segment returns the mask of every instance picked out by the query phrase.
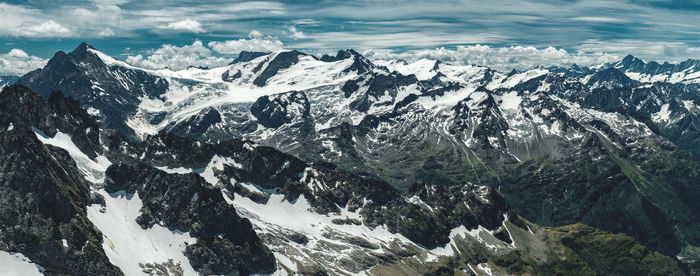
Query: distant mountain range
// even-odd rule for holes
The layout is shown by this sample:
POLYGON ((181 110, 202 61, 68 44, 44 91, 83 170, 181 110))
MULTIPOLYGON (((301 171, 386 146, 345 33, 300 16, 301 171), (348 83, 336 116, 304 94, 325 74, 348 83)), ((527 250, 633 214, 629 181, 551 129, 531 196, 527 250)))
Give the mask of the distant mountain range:
POLYGON ((586 68, 580 66, 543 68, 507 73, 480 66, 454 65, 434 60, 402 61, 372 61, 351 49, 320 57, 297 51, 243 52, 227 66, 208 69, 192 67, 181 71, 139 69, 109 56, 84 43, 70 53, 58 52, 45 67, 28 73, 2 91, 0 127, 4 132, 1 183, 7 192, 0 200, 7 211, 0 219, 18 231, 0 233, 0 250, 21 253, 51 273, 109 274, 120 270, 127 274, 158 271, 211 274, 291 273, 329 275, 356 274, 570 274, 697 274, 700 242, 700 61, 690 60, 677 64, 645 62, 630 55, 617 62, 586 68), (151 241, 155 247, 141 250, 138 241, 151 241), (42 225, 41 232, 29 231, 36 223, 42 225), (11 183, 33 183, 27 189, 11 183))

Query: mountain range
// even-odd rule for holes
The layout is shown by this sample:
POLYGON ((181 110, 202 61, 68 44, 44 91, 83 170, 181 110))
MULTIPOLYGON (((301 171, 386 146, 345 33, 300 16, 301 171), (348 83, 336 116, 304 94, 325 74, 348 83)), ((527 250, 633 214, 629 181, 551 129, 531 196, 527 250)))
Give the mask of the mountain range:
POLYGON ((424 59, 409 63, 403 60, 371 61, 352 49, 320 57, 293 50, 269 53, 243 52, 225 67, 151 70, 128 65, 84 43, 69 53, 59 52, 43 67, 10 82, 1 92, 0 130, 3 134, 0 182, 6 192, 0 196, 0 249, 11 255, 1 257, 19 270, 48 274, 272 274, 365 275, 638 274, 697 274, 700 255, 700 61, 690 60, 677 64, 646 62, 630 55, 617 62, 591 67, 554 67, 504 73, 483 66, 459 65, 424 59))

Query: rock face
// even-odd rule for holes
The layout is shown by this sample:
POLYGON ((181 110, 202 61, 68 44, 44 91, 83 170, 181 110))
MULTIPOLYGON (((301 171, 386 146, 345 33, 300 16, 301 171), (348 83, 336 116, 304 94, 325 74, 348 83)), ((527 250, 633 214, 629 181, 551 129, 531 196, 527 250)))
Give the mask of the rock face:
MULTIPOLYGON (((20 252, 41 266, 46 274, 60 275, 73 274, 91 274, 116 275, 121 274, 120 270, 110 263, 101 246, 102 236, 86 217, 86 206, 91 203, 89 185, 81 176, 73 160, 66 151, 58 147, 46 146, 40 142, 30 127, 35 126, 45 133, 55 133, 57 129, 88 130, 95 126, 94 119, 86 123, 81 120, 87 115, 74 100, 64 98, 56 92, 50 97, 51 101, 47 103, 25 87, 14 86, 3 89, 1 93, 0 133, 3 137, 0 142, 0 186, 3 192, 0 196, 0 251, 20 252), (50 114, 61 114, 61 116, 50 116, 50 114)), ((90 139, 85 137, 78 139, 90 139)))
POLYGON ((450 231, 462 225, 468 229, 474 229, 480 226, 490 229, 497 229, 502 223, 505 215, 509 210, 508 206, 503 200, 493 189, 468 183, 447 187, 443 186, 415 184, 402 198, 394 199, 384 206, 378 204, 366 206, 361 212, 373 224, 377 223, 386 224, 389 230, 401 233, 411 240, 431 248, 437 247, 449 242, 450 231), (403 214, 399 217, 395 214, 403 214))
POLYGON ((635 86, 639 85, 639 83, 631 79, 626 75, 618 70, 614 68, 609 68, 595 73, 590 76, 586 84, 593 89, 598 88, 605 88, 609 90, 614 88, 635 86))
MULTIPOLYGON (((109 193, 124 191, 131 194, 139 193, 144 204, 136 221, 144 230, 158 224, 173 230, 190 233, 198 241, 188 245, 183 253, 197 272, 204 274, 234 274, 271 273, 276 269, 273 254, 261 243, 248 220, 238 216, 233 206, 226 202, 219 190, 209 185, 197 174, 170 174, 141 163, 136 159, 118 151, 106 152, 100 144, 100 130, 96 120, 81 108, 77 101, 56 91, 46 101, 26 87, 19 85, 5 88, 0 94, 2 111, 0 115, 3 137, 0 149, 2 154, 0 180, 4 192, 0 199, 2 210, 0 214, 0 250, 22 253, 40 266, 44 272, 51 275, 80 274, 119 275, 123 272, 111 262, 113 257, 106 254, 102 246, 114 246, 113 241, 103 244, 103 236, 93 223, 86 210, 89 205, 102 204, 105 209, 103 197, 92 192, 104 185, 104 190, 109 193), (104 153, 121 162, 111 166, 103 173, 88 170, 84 167, 93 159, 105 158, 104 153), (87 181, 87 175, 97 173, 105 179, 105 183, 87 181), (52 145, 37 139, 42 136, 47 142, 60 136, 69 139, 52 145)), ((117 145, 126 146, 125 139, 105 133, 117 145)), ((141 260, 149 264, 143 266, 144 272, 150 268, 149 260, 141 260)))
POLYGON ((195 135, 202 135, 211 127, 221 122, 222 120, 220 113, 215 109, 209 108, 203 110, 198 114, 187 119, 187 120, 167 127, 168 131, 176 134, 192 136, 195 135))
POLYGON ((250 109, 252 115, 256 117, 258 122, 262 125, 269 128, 276 128, 287 123, 291 123, 294 118, 303 119, 308 118, 309 114, 309 103, 305 94, 298 92, 292 92, 287 94, 279 96, 267 96, 258 98, 253 104, 250 109))
POLYGON ((136 111, 141 97, 156 97, 164 93, 168 88, 168 82, 162 78, 156 77, 142 70, 123 66, 118 62, 97 51, 86 43, 82 43, 70 53, 58 52, 52 57, 44 68, 35 70, 21 77, 17 82, 28 87, 46 99, 52 91, 59 90, 83 103, 88 103, 96 112, 104 127, 116 129, 128 135, 133 135, 133 130, 125 125, 127 118, 136 111))
POLYGON ((195 270, 203 274, 230 274, 271 273, 275 271, 275 262, 271 252, 260 242, 248 220, 238 216, 234 207, 227 203, 219 190, 212 187, 200 176, 195 173, 185 174, 170 174, 143 164, 134 165, 118 164, 109 167, 106 172, 105 189, 109 194, 123 190, 130 194, 138 193, 144 203, 137 221, 145 230, 158 223, 183 232, 188 232, 197 239, 197 243, 188 245, 185 252, 195 270))
POLYGON ((16 82, 19 77, 15 76, 0 76, 0 88, 14 84, 14 82, 16 82))
POLYGON ((629 75, 635 79, 640 81, 665 82, 678 83, 676 82, 696 83, 700 82, 697 72, 700 72, 700 60, 694 59, 689 59, 680 63, 672 64, 665 62, 660 64, 654 61, 647 62, 628 54, 626 57, 619 61, 612 64, 611 66, 629 75))
POLYGON ((298 57, 304 53, 293 50, 295 51, 283 52, 278 54, 272 59, 257 77, 253 82, 254 85, 260 86, 264 86, 269 78, 275 75, 278 71, 283 70, 298 62, 298 57))
POLYGON ((246 62, 250 61, 258 57, 263 56, 268 54, 270 53, 264 52, 259 52, 241 51, 239 54, 229 65, 237 63, 246 62))

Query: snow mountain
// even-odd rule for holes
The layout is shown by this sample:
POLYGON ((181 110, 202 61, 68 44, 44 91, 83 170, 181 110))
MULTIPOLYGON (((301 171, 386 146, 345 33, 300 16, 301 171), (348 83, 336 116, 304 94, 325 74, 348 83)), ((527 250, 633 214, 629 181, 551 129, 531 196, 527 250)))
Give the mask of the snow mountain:
POLYGON ((623 72, 632 79, 643 82, 658 82, 681 83, 700 83, 700 60, 693 59, 689 59, 680 63, 674 64, 666 62, 660 64, 654 61, 646 62, 629 54, 623 59, 615 63, 610 66, 623 72))
POLYGON ((95 118, 75 100, 53 91, 47 102, 22 85, 6 87, 1 93, 0 131, 2 135, 0 183, 4 191, 0 198, 0 273, 23 275, 97 274, 102 275, 209 275, 213 274, 238 275, 265 274, 282 275, 312 274, 327 275, 418 275, 428 273, 483 274, 544 273, 573 269, 593 273, 620 272, 668 275, 683 275, 686 268, 671 258, 643 246, 627 235, 609 233, 581 224, 553 228, 536 225, 517 215, 493 188, 468 182, 451 186, 417 183, 402 193, 383 181, 338 171, 332 164, 311 164, 276 149, 237 139, 208 143, 162 131, 138 143, 133 143, 117 131, 101 128, 95 118))
MULTIPOLYGON (((17 82, 47 99, 58 89, 88 111, 101 129, 92 149, 115 163, 96 177, 98 195, 124 192, 126 197, 138 195, 140 213, 132 215, 142 228, 159 225, 190 235, 181 239, 184 249, 186 239, 206 239, 191 223, 194 212, 175 217, 147 214, 166 205, 159 194, 178 178, 189 176, 188 201, 215 187, 241 218, 247 219, 262 243, 286 271, 387 274, 398 269, 422 274, 428 263, 456 262, 476 274, 489 270, 512 273, 514 263, 503 263, 490 252, 475 260, 483 250, 523 256, 524 262, 547 263, 548 268, 557 265, 532 254, 532 244, 551 234, 552 229, 536 225, 559 226, 582 222, 613 233, 625 233, 649 248, 670 256, 678 256, 692 266, 700 241, 700 173, 698 121, 700 97, 693 60, 677 64, 646 63, 633 57, 594 68, 538 68, 522 72, 503 73, 481 66, 450 64, 434 60, 402 61, 372 61, 353 50, 341 50, 334 56, 317 57, 297 51, 265 53, 244 52, 226 67, 152 70, 132 67, 83 43, 70 53, 58 52, 45 67, 21 77, 17 82), (516 232, 523 230, 536 238, 518 239, 516 232), (510 244, 512 250, 497 251, 502 244, 510 244), (394 250, 416 247, 411 254, 394 250), (298 226, 289 216, 304 221, 298 226)), ((211 255, 186 256, 193 269, 201 273, 219 273, 200 256, 220 256, 207 239, 211 255)), ((260 265, 260 270, 230 266, 227 271, 270 273, 273 266, 260 265)), ((603 235, 601 231, 578 225, 563 232, 603 235)), ((229 242, 253 249, 259 244, 249 234, 250 240, 229 242)), ((249 252, 264 262, 270 255, 260 250, 249 252)), ((216 219, 198 224, 217 225, 216 219)), ((244 223, 236 217, 220 218, 244 223)), ((588 265, 594 272, 608 271, 588 265)), ((119 198, 113 204, 130 204, 119 198)), ((218 196, 211 196, 214 203, 222 202, 218 196)))

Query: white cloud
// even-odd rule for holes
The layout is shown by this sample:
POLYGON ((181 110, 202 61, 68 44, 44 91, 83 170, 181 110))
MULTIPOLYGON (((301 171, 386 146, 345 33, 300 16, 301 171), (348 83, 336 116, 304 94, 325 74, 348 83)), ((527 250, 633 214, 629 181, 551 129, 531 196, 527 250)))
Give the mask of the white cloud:
POLYGON ((265 36, 257 30, 252 30, 249 35, 249 39, 243 39, 223 41, 213 41, 208 43, 208 46, 218 53, 225 54, 238 54, 242 51, 271 52, 283 49, 283 43, 279 40, 269 36, 265 36))
POLYGON ((0 20, 0 35, 5 36, 45 37, 65 37, 72 34, 71 30, 61 25, 39 10, 20 5, 15 5, 4 3, 0 3, 0 15, 2 15, 2 20, 0 20))
POLYGON ((576 18, 571 18, 575 21, 591 22, 602 23, 623 23, 630 22, 627 20, 618 18, 606 17, 574 17, 576 18))
POLYGON ((130 0, 91 0, 95 5, 100 6, 119 5, 124 4, 130 2, 130 0))
POLYGON ((262 38, 264 35, 260 32, 257 30, 253 30, 249 33, 248 37, 251 38, 262 38))
POLYGON ((126 62, 135 66, 152 69, 161 69, 167 67, 176 70, 187 68, 189 66, 196 66, 213 67, 226 65, 231 60, 227 58, 212 56, 212 52, 199 41, 195 41, 193 44, 180 47, 169 44, 164 44, 158 49, 150 51, 145 55, 128 56, 126 62))
POLYGON ((169 23, 166 28, 170 29, 175 30, 189 31, 195 33, 200 33, 205 32, 207 31, 203 28, 201 23, 197 21, 190 19, 185 19, 185 20, 174 22, 169 23))
POLYGON ((298 25, 303 25, 316 26, 320 24, 320 21, 313 19, 308 18, 306 19, 301 19, 293 20, 292 23, 298 25))
POLYGON ((520 46, 506 47, 492 47, 484 45, 475 45, 471 46, 458 46, 454 49, 440 48, 425 50, 415 50, 398 53, 387 51, 368 50, 364 54, 370 58, 383 60, 399 58, 409 61, 413 61, 424 58, 430 59, 434 59, 457 64, 471 64, 491 67, 496 70, 504 71, 508 71, 512 69, 521 70, 531 69, 537 66, 568 66, 575 63, 584 66, 595 65, 616 60, 620 58, 619 56, 600 52, 586 52, 570 53, 563 49, 559 49, 552 47, 539 49, 534 47, 524 47, 520 46))
POLYGON ((43 67, 48 61, 39 57, 29 55, 21 49, 13 49, 6 54, 0 54, 0 75, 13 75, 20 76, 30 71, 43 67))
POLYGON ((114 36, 115 34, 115 33, 112 29, 108 28, 105 29, 98 34, 103 37, 107 37, 114 36))
POLYGON ((296 26, 291 25, 293 26, 288 26, 287 29, 289 31, 290 35, 293 39, 305 39, 306 37, 306 35, 301 31, 296 28, 296 26))
POLYGON ((52 20, 50 20, 41 24, 28 27, 20 31, 25 35, 33 37, 53 37, 65 35, 71 32, 69 29, 59 24, 52 20))
POLYGON ((418 31, 414 32, 374 33, 336 32, 321 32, 305 35, 311 40, 300 43, 289 45, 296 48, 319 48, 332 49, 340 47, 347 47, 359 49, 377 49, 399 47, 425 48, 446 45, 451 45, 484 43, 498 43, 508 40, 508 37, 494 33, 485 33, 461 34, 439 31, 418 31))
POLYGON ((615 53, 622 55, 629 53, 644 59, 651 60, 675 62, 684 60, 689 58, 700 59, 700 47, 694 47, 682 42, 670 42, 648 41, 632 39, 622 39, 620 40, 612 40, 608 41, 590 40, 585 41, 580 45, 576 47, 577 51, 588 53, 602 52, 615 53))

